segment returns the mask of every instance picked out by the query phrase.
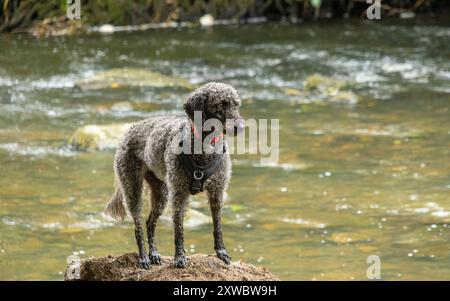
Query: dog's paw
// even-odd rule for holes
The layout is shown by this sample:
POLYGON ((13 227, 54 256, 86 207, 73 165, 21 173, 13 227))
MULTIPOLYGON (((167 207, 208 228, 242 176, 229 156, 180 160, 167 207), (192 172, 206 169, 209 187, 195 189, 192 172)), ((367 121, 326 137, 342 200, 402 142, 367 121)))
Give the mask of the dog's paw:
POLYGON ((150 269, 151 264, 149 259, 148 256, 143 257, 145 258, 140 258, 139 257, 138 262, 137 264, 139 268, 146 269, 146 270, 150 269))
POLYGON ((180 268, 185 268, 187 265, 187 260, 185 256, 186 255, 179 255, 175 257, 174 262, 175 267, 180 268))
POLYGON ((227 253, 226 249, 220 249, 216 250, 217 257, 221 260, 226 264, 229 265, 231 262, 231 258, 227 253))
POLYGON ((153 251, 149 253, 149 259, 152 265, 153 264, 161 265, 161 258, 160 254, 156 251, 153 251))

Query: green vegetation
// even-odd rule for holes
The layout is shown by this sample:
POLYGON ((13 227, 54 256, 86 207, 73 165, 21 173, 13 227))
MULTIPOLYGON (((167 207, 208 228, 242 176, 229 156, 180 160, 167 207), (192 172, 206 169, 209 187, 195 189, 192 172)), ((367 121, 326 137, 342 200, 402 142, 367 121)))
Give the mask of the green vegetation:
MULTIPOLYGON (((239 1, 229 0, 92 0, 81 0, 82 22, 87 25, 111 24, 116 25, 132 25, 155 22, 184 21, 196 22, 203 14, 210 14, 216 19, 236 20, 240 19, 262 17, 279 20, 284 19, 295 20, 302 19, 359 16, 363 15, 368 6, 367 1, 357 0, 244 0, 239 1)), ((44 1, 26 0, 0 0, 0 32, 5 31, 22 30, 41 22, 66 21, 65 14, 67 4, 65 0, 48 0, 44 1)), ((384 0, 382 9, 387 16, 400 14, 405 11, 412 11, 416 13, 445 13, 449 7, 448 1, 438 0, 384 0)))

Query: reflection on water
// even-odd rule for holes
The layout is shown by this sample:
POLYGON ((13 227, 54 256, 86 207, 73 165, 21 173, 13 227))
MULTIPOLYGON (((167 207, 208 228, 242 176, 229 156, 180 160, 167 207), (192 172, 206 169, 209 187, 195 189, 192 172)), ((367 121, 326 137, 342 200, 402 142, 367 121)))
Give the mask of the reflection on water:
MULTIPOLYGON (((61 279, 67 256, 73 253, 82 256, 100 256, 136 250, 131 223, 118 225, 102 216, 102 209, 112 193, 113 177, 112 167, 113 151, 81 153, 67 147, 67 140, 78 127, 87 124, 103 124, 133 121, 159 114, 180 114, 185 90, 137 87, 86 91, 72 89, 75 82, 98 71, 123 67, 144 68, 185 78, 194 84, 212 80, 228 82, 236 86, 243 99, 242 115, 249 118, 280 118, 280 163, 263 165, 253 156, 236 156, 232 181, 224 214, 225 241, 233 258, 267 266, 282 279, 366 279, 366 258, 372 254, 380 255, 383 279, 449 279, 450 169, 450 69, 449 28, 436 25, 354 25, 338 23, 330 26, 312 24, 297 26, 267 24, 227 28, 170 30, 100 36, 63 37, 39 40, 25 36, 9 35, 0 37, 0 188, 0 279, 61 279), (357 105, 328 104, 326 96, 314 102, 303 93, 303 80, 315 73, 336 78, 347 83, 346 89, 363 97, 357 105), (132 106, 115 106, 128 101, 132 106)), ((187 252, 212 253, 212 227, 208 223, 185 230, 187 252)), ((163 254, 173 254, 172 229, 167 219, 163 219, 158 230, 158 245, 163 254)), ((204 195, 192 200, 197 210, 209 216, 204 195)))

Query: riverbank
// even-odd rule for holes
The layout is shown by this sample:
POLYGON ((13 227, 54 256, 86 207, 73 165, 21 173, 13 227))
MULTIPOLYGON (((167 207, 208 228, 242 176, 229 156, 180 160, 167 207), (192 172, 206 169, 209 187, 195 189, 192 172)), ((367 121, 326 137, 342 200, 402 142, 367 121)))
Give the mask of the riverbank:
MULTIPOLYGON (((146 1, 136 0, 123 2, 119 1, 81 1, 79 8, 79 17, 69 21, 67 14, 68 9, 66 1, 44 1, 40 2, 25 0, 0 0, 0 32, 27 32, 37 36, 55 36, 72 34, 78 32, 89 32, 93 31, 108 32, 145 30, 153 28, 190 27, 246 23, 258 23, 268 21, 281 21, 295 23, 311 20, 317 20, 347 18, 367 19, 366 12, 370 5, 360 0, 328 1, 314 0, 292 1, 274 1, 266 0, 242 2, 238 1, 234 2, 214 0, 201 0, 187 5, 180 1, 146 1)), ((396 1, 384 0, 381 7, 381 15, 383 20, 390 18, 410 19, 419 16, 431 19, 446 17, 450 7, 448 2, 440 0, 408 0, 396 1)), ((71 6, 70 12, 76 13, 75 7, 71 6)))
POLYGON ((182 269, 173 267, 173 257, 163 256, 161 265, 154 265, 148 270, 137 268, 137 259, 138 257, 136 253, 129 253, 117 257, 111 256, 96 258, 90 258, 71 262, 65 273, 64 280, 69 281, 79 280, 88 281, 168 281, 191 280, 199 280, 208 281, 212 280, 223 281, 278 281, 279 279, 270 273, 266 267, 257 267, 242 261, 233 262, 229 265, 226 265, 215 256, 200 254, 195 254, 188 257, 188 266, 182 269))

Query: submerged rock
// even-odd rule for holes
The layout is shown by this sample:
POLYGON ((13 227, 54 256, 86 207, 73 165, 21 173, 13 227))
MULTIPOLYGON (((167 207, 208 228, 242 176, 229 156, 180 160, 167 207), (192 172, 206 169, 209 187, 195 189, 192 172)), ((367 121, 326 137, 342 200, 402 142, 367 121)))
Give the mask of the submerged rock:
POLYGON ((97 73, 90 77, 80 80, 75 83, 75 86, 83 90, 90 90, 110 88, 131 87, 180 87, 188 89, 193 89, 195 86, 185 79, 170 76, 144 69, 130 68, 117 68, 97 73))
POLYGON ((288 87, 284 88, 282 90, 286 95, 291 96, 299 96, 304 95, 304 92, 300 90, 294 88, 288 87))
POLYGON ((270 273, 268 269, 264 267, 258 267, 241 261, 237 262, 233 262, 229 265, 225 264, 214 255, 194 254, 196 255, 187 256, 188 264, 186 268, 175 268, 173 264, 173 257, 163 256, 161 265, 152 265, 149 270, 142 269, 137 267, 137 261, 138 257, 136 253, 130 253, 115 257, 110 255, 106 257, 96 258, 89 258, 80 260, 74 259, 69 265, 64 276, 64 281, 75 281, 79 280, 88 281, 175 281, 183 280, 250 281, 277 281, 280 279, 270 273))
POLYGON ((311 91, 315 90, 316 91, 329 94, 331 95, 338 92, 339 90, 345 86, 345 82, 343 81, 328 77, 318 74, 314 74, 306 78, 304 83, 305 89, 311 91))
POLYGON ((301 98, 300 102, 309 103, 329 103, 353 105, 359 103, 362 97, 349 90, 345 90, 347 83, 341 80, 317 74, 313 74, 304 80, 304 89, 297 89, 289 87, 282 88, 282 91, 288 96, 301 98))
POLYGON ((88 151, 111 149, 116 148, 120 140, 128 129, 131 127, 132 123, 125 123, 121 124, 101 125, 86 125, 78 129, 72 136, 69 140, 69 144, 76 148, 77 150, 88 151))

